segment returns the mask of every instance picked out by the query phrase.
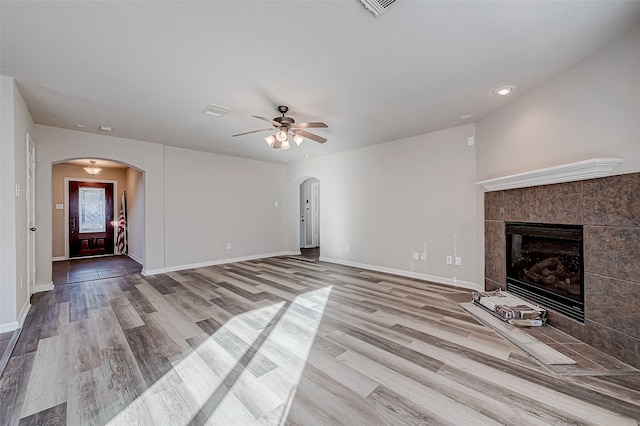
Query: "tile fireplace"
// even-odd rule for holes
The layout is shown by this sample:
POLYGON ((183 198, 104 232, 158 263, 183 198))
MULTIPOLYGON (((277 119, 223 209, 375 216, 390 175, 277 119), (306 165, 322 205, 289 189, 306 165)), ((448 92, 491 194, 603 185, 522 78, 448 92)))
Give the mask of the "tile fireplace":
POLYGON ((549 281, 541 286, 555 294, 546 295, 551 299, 569 300, 569 313, 580 310, 580 298, 582 303, 583 315, 569 315, 560 308, 548 306, 549 301, 537 303, 548 308, 547 315, 549 324, 635 367, 640 369, 640 315, 637 308, 640 303, 640 172, 561 183, 491 191, 485 193, 485 290, 511 289, 514 277, 529 284, 531 280, 540 282, 549 281), (535 224, 533 234, 546 232, 545 228, 562 225, 569 234, 576 229, 582 229, 582 272, 574 263, 575 256, 563 253, 579 251, 577 243, 568 243, 563 237, 545 246, 536 240, 536 235, 513 237, 523 231, 519 224, 535 224), (580 271, 582 287, 577 295, 577 275, 580 271), (519 259, 527 255, 531 259, 514 262, 513 257, 519 259), (507 251, 513 259, 508 264, 507 251))

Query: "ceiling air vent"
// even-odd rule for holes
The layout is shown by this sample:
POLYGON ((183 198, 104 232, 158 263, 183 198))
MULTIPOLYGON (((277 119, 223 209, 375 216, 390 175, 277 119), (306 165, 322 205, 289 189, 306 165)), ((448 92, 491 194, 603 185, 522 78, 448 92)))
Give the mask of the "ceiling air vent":
POLYGON ((221 117, 231 111, 231 109, 221 106, 213 104, 209 104, 202 110, 205 114, 217 117, 221 117))
POLYGON ((386 8, 397 0, 360 0, 368 10, 376 16, 378 16, 386 10, 386 8))

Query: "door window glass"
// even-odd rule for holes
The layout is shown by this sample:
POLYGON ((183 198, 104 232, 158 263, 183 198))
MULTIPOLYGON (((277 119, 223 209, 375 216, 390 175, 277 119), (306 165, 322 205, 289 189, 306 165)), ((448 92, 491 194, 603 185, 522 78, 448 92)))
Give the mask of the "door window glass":
POLYGON ((79 232, 83 233, 106 232, 105 207, 105 189, 101 188, 79 187, 79 205, 80 227, 79 232))

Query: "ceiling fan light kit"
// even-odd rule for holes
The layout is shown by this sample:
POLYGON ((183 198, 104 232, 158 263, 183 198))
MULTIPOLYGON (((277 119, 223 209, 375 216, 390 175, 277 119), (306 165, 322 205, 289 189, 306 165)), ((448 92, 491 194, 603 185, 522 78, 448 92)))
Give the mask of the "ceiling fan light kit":
MULTIPOLYGON (((327 128, 328 126, 322 122, 318 122, 296 123, 294 119, 285 115, 289 109, 287 106, 278 106, 278 110, 283 116, 270 119, 258 116, 253 117, 270 123, 273 127, 277 129, 276 133, 268 136, 264 138, 265 142, 273 149, 281 149, 286 150, 290 148, 289 135, 291 135, 293 140, 297 146, 301 145, 305 138, 310 139, 319 143, 325 143, 327 139, 306 131, 302 128, 327 128)), ((232 135, 232 137, 240 136, 258 132, 269 131, 274 131, 271 127, 232 135)))
POLYGON ((275 137, 278 141, 283 142, 287 140, 287 134, 285 131, 281 130, 280 130, 276 133, 275 137))

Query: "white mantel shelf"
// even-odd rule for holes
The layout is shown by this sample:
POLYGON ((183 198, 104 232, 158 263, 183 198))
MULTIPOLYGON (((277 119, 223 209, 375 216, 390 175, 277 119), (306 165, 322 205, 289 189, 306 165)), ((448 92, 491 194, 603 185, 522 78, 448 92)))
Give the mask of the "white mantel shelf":
POLYGON ((520 188, 590 179, 608 176, 614 168, 621 164, 625 160, 621 158, 607 157, 609 158, 597 158, 523 173, 492 179, 476 182, 477 185, 482 185, 486 192, 520 188))

